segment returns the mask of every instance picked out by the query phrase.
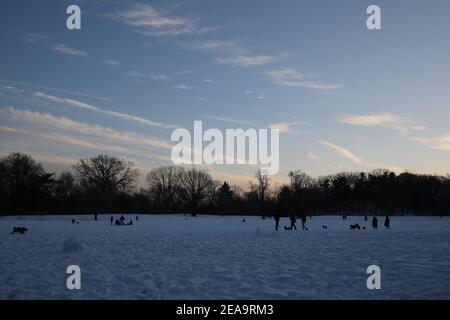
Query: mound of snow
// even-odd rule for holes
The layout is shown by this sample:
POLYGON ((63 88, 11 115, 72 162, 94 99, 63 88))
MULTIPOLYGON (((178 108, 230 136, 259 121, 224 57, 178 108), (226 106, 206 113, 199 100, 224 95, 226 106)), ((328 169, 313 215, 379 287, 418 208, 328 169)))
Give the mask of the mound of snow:
POLYGON ((62 250, 64 251, 62 252, 78 252, 83 250, 84 248, 84 244, 76 239, 75 237, 71 236, 69 239, 64 242, 62 250))

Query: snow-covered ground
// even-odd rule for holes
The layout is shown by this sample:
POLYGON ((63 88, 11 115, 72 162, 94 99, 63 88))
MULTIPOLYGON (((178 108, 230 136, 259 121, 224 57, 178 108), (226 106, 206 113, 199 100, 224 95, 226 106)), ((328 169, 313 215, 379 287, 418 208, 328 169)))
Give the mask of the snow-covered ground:
MULTIPOLYGON (((345 222, 339 217, 314 217, 307 222, 308 231, 274 231, 274 220, 257 217, 236 217, 165 215, 141 216, 132 226, 110 226, 109 215, 99 215, 99 221, 93 221, 93 216, 54 216, 0 217, 0 299, 450 299, 450 218, 428 217, 391 217, 392 230, 386 231, 383 227, 374 232, 362 217, 351 217, 345 222), (68 290, 66 286, 66 267, 75 264, 81 267, 81 290, 68 290), (381 290, 368 290, 366 268, 373 264, 381 267, 381 290), (13 226, 26 226, 29 230, 25 235, 10 235, 13 226), (368 228, 358 231, 350 231, 348 227, 352 222, 368 228), (81 222, 72 226, 71 218, 81 222), (328 230, 322 231, 322 225, 328 225, 328 230)), ((280 223, 281 229, 289 222, 285 217, 280 223)), ((384 218, 378 219, 382 227, 384 218)), ((128 220, 136 215, 127 215, 128 220)))

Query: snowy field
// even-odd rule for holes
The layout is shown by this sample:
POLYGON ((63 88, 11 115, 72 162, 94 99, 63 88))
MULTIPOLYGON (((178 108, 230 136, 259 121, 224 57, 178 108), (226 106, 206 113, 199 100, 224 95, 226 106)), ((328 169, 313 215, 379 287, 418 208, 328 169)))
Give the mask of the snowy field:
MULTIPOLYGON (((382 226, 384 218, 379 218, 380 229, 374 232, 362 217, 351 217, 345 222, 339 217, 314 217, 306 223, 310 230, 300 231, 285 231, 283 227, 288 224, 288 218, 281 219, 281 231, 274 232, 274 220, 257 217, 234 217, 200 216, 196 218, 180 215, 139 216, 132 226, 110 226, 109 215, 99 215, 99 221, 93 221, 93 216, 50 216, 0 217, 0 299, 450 299, 450 218, 428 217, 391 217, 391 230, 387 231, 382 226), (381 290, 368 290, 366 286, 366 268, 373 263, 381 267, 381 290), (81 267, 81 290, 67 290, 66 285, 66 267, 74 264, 81 267), (73 251, 62 248, 71 236, 81 248, 73 251), (13 226, 26 226, 29 230, 25 235, 10 235, 13 226), (350 231, 348 225, 357 222, 368 230, 350 231), (72 226, 71 218, 81 222, 72 226), (322 231, 322 225, 328 225, 328 230, 322 231)), ((136 217, 129 215, 127 219, 136 217)))

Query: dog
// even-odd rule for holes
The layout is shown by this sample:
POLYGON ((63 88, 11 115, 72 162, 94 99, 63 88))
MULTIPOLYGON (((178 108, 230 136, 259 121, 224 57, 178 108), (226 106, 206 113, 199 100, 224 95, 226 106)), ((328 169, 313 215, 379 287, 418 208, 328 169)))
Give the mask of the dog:
POLYGON ((242 222, 246 222, 246 219, 243 219, 242 222))
POLYGON ((327 230, 328 228, 326 225, 322 225, 322 230, 327 230))
POLYGON ((350 226, 350 230, 359 230, 362 228, 358 225, 360 224, 353 224, 351 225, 350 226))
POLYGON ((292 228, 285 226, 284 225, 284 230, 292 230, 292 228))
POLYGON ((12 230, 11 234, 17 234, 15 233, 23 234, 29 230, 25 227, 13 227, 13 232, 12 230))

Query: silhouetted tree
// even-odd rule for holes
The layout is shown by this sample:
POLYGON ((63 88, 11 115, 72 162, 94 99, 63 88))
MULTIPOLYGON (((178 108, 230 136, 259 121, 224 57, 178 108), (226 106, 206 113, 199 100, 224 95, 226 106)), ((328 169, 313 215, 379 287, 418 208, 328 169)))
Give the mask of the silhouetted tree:
POLYGON ((0 161, 1 181, 2 188, 9 201, 7 207, 14 210, 33 210, 39 207, 39 203, 45 202, 50 196, 50 188, 53 181, 54 174, 46 173, 41 164, 38 163, 28 155, 19 153, 12 153, 0 161))
POLYGON ((166 166, 153 169, 149 172, 146 178, 149 188, 150 192, 154 199, 161 208, 167 212, 171 211, 174 206, 176 197, 179 192, 182 185, 183 172, 182 168, 173 166, 166 166))
POLYGON ((265 214, 265 203, 269 187, 269 176, 263 173, 263 171, 259 170, 255 173, 255 177, 257 180, 256 188, 257 192, 257 195, 259 203, 259 212, 264 218, 265 214))
POLYGON ((187 198, 191 211, 192 209, 194 214, 198 209, 200 204, 204 199, 208 190, 212 183, 212 179, 210 175, 204 170, 193 168, 183 171, 181 182, 187 197, 187 198))
POLYGON ((118 195, 123 195, 132 192, 135 187, 136 179, 138 175, 138 171, 134 167, 133 162, 105 155, 101 155, 88 159, 81 159, 74 167, 78 179, 81 187, 86 194, 93 209, 102 210, 112 210, 115 204, 113 200, 118 199, 118 195))

